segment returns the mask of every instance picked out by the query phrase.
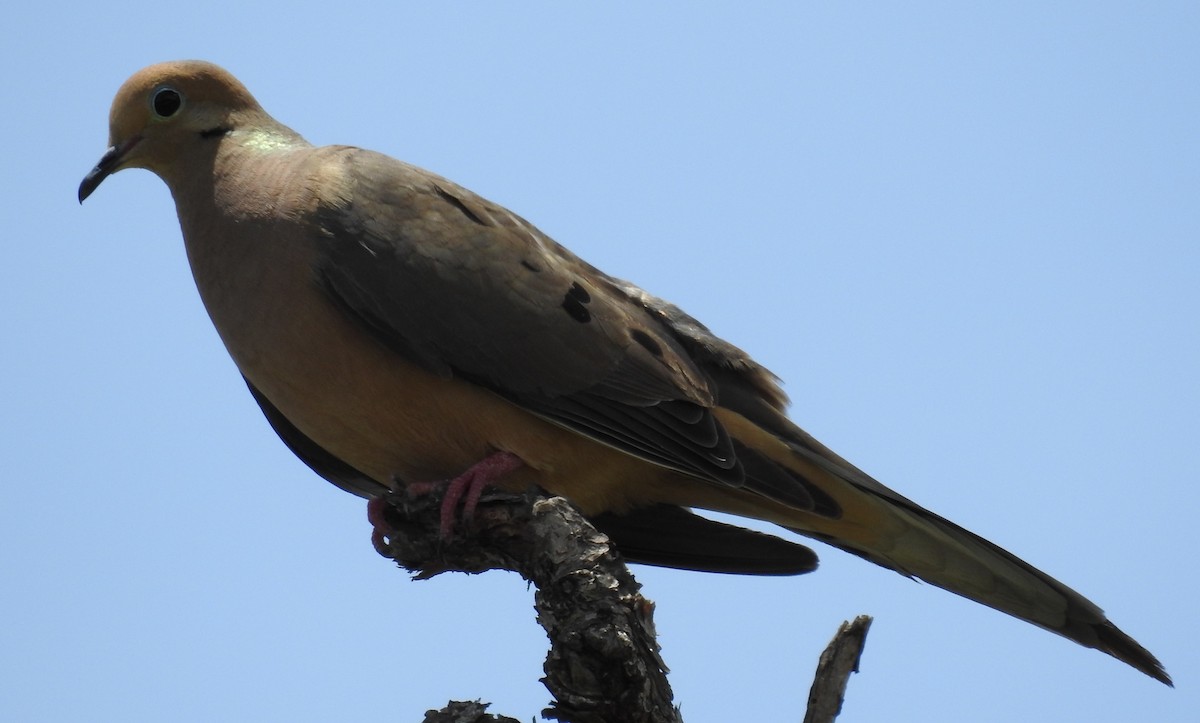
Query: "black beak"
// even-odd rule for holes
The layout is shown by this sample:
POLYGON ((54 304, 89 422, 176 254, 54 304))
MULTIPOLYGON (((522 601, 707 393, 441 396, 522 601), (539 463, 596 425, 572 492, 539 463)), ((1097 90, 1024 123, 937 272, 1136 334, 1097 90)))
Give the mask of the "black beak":
POLYGON ((81 183, 78 190, 78 197, 80 204, 94 192, 97 187, 110 175, 117 170, 120 163, 128 152, 136 145, 140 138, 136 137, 123 144, 111 147, 107 150, 94 168, 89 171, 81 183))

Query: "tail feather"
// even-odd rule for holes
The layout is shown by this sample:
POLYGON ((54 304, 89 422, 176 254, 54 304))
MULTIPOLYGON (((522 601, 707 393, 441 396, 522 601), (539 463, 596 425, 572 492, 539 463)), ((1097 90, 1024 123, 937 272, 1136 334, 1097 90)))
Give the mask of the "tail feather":
POLYGON ((590 521, 613 540, 627 561, 683 569, 751 575, 794 575, 814 571, 817 566, 817 555, 805 546, 770 535, 707 519, 681 508, 669 505, 657 505, 619 514, 604 514, 592 517, 590 521))
POLYGON ((835 509, 798 509, 765 494, 749 479, 746 490, 720 495, 725 498, 713 505, 701 500, 699 506, 760 518, 853 553, 908 576, 914 577, 1052 631, 1087 647, 1098 649, 1171 686, 1172 681, 1157 658, 1110 622, 1099 607, 1075 591, 993 543, 933 513, 879 483, 834 454, 797 428, 785 440, 738 415, 723 409, 717 413, 739 445, 745 447, 741 454, 761 455, 803 480, 805 487, 818 489, 834 503, 835 509))

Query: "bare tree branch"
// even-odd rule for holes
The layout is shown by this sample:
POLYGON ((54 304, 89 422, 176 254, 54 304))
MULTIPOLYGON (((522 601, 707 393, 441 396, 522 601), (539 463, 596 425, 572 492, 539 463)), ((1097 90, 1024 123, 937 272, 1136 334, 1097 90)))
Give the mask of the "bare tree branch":
POLYGON ((857 671, 867 633, 873 618, 869 616, 860 615, 852 622, 844 622, 820 657, 814 681, 810 691, 804 723, 832 723, 841 711, 849 676, 857 671))
POLYGON ((422 723, 522 723, 516 719, 505 716, 492 715, 485 712, 490 704, 477 701, 452 702, 442 709, 437 711, 432 710, 427 711, 422 723))
POLYGON ((382 515, 386 540, 376 548, 422 579, 447 571, 481 572, 492 569, 514 570, 536 587, 535 604, 539 621, 551 640, 543 681, 555 699, 543 715, 567 723, 626 721, 641 723, 680 723, 652 623, 653 604, 639 594, 640 587, 606 536, 596 531, 566 500, 534 494, 518 495, 495 493, 484 496, 468 526, 471 533, 442 540, 439 533, 440 495, 412 496, 401 493, 390 495, 382 515))

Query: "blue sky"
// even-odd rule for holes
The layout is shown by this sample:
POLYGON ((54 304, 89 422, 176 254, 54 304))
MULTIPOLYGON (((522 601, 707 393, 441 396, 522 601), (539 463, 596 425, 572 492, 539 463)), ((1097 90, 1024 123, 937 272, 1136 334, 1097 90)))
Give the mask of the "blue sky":
POLYGON ((688 721, 798 720, 817 655, 842 620, 864 612, 877 618, 841 720, 1195 720, 1200 663, 1195 566, 1200 390, 1200 134, 1200 9, 1193 3, 905 3, 668 5, 400 4, 388 9, 309 3, 213 3, 168 10, 165 5, 12 7, 0 52, 6 164, 0 182, 6 261, 0 268, 3 482, 0 487, 0 720, 416 720, 451 697, 494 701, 494 709, 528 721, 549 698, 538 681, 545 645, 526 586, 514 575, 450 576, 415 584, 371 550, 364 503, 315 478, 277 441, 252 402, 198 302, 166 186, 146 171, 117 174, 80 209, 74 189, 105 148, 109 101, 129 74, 154 61, 192 57, 214 60, 239 76, 271 113, 315 142, 363 145, 432 169, 513 209, 593 263, 678 303, 783 377, 799 424, 890 486, 1019 554, 1087 595, 1162 659, 1179 684, 1174 692, 1098 653, 818 544, 822 569, 801 579, 753 579, 636 568, 656 617, 678 702, 688 721))

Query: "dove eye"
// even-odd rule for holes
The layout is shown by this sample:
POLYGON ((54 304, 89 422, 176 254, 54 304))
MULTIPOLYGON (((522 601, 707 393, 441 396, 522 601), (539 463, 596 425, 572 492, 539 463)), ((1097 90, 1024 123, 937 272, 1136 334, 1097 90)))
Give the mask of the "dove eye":
POLYGON ((162 118, 168 118, 172 116, 179 110, 182 105, 183 100, 181 95, 173 89, 168 87, 164 87, 155 91, 152 97, 152 107, 155 114, 162 118))

